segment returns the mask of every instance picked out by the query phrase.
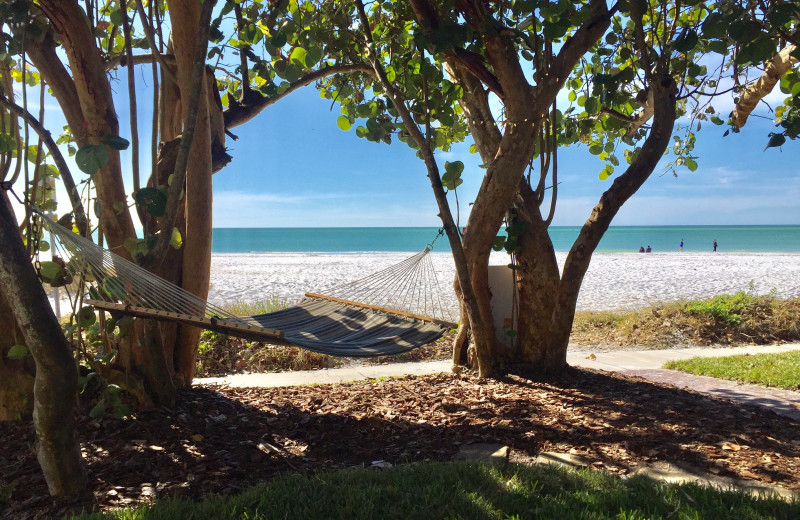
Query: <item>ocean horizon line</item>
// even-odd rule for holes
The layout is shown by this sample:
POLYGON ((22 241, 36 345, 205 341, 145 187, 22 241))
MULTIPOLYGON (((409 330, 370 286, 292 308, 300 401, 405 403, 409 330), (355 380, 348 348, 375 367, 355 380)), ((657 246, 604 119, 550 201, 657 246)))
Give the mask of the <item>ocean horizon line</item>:
MULTIPOLYGON (((434 241, 436 251, 450 251, 448 239, 439 235, 439 227, 300 227, 294 228, 215 228, 212 237, 212 252, 247 253, 272 252, 303 253, 394 252, 418 252, 434 241)), ((684 251, 713 251, 715 241, 719 252, 800 252, 800 226, 788 225, 711 226, 697 225, 693 226, 613 226, 608 229, 597 247, 598 252, 636 252, 649 246, 653 252, 679 251, 682 242, 684 251)), ((553 248, 557 252, 569 251, 579 234, 581 226, 554 226, 548 229, 553 248)))
MULTIPOLYGON (((258 226, 239 227, 225 226, 214 227, 213 230, 258 230, 262 229, 271 230, 298 230, 321 229, 329 230, 336 229, 343 229, 347 230, 356 229, 428 229, 433 230, 442 228, 439 226, 258 226)), ((791 228, 795 227, 800 228, 800 223, 796 224, 744 224, 740 225, 732 224, 722 224, 718 225, 708 224, 696 224, 688 225, 672 224, 650 225, 611 225, 608 229, 623 228, 739 228, 791 228)), ((570 228, 582 228, 582 225, 551 225, 549 229, 570 228)))

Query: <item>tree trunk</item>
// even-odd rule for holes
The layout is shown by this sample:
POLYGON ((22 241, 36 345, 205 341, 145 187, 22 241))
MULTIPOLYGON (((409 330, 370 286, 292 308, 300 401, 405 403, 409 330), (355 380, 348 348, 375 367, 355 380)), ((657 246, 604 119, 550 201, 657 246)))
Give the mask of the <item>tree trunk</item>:
MULTIPOLYGON (((104 64, 85 13, 74 0, 42 0, 40 6, 58 33, 69 62, 73 81, 83 116, 80 126, 85 127, 88 144, 100 144, 104 135, 119 135, 119 125, 113 102, 112 92, 105 70, 104 64)), ((123 204, 127 207, 127 195, 124 189, 119 151, 108 148, 109 161, 93 178, 96 185, 103 229, 110 247, 123 257, 131 259, 123 245, 125 240, 136 235, 130 214, 126 211, 119 211, 114 205, 123 204)), ((60 103, 74 101, 58 99, 60 103)), ((71 127, 75 127, 75 121, 69 121, 71 127)))
POLYGON ((4 332, 0 337, 0 421, 9 420, 17 420, 29 417, 33 409, 33 393, 35 370, 32 358, 28 356, 21 359, 13 360, 7 358, 8 350, 15 345, 26 343, 12 310, 2 292, 0 290, 0 321, 3 325, 4 332))
POLYGON ((75 411, 78 386, 78 376, 71 349, 54 315, 46 295, 20 239, 15 219, 6 204, 0 204, 0 274, 0 290, 6 297, 15 315, 28 349, 36 365, 33 418, 38 440, 37 455, 51 495, 78 495, 84 492, 88 480, 77 437, 75 411))
POLYGON ((539 210, 534 199, 525 196, 523 187, 521 197, 524 203, 519 213, 533 220, 526 229, 522 239, 524 246, 519 255, 520 298, 519 302, 520 326, 519 330, 520 360, 536 371, 545 374, 557 373, 567 367, 566 355, 578 297, 581 285, 595 249, 620 208, 643 184, 653 172, 670 142, 671 133, 676 118, 675 105, 676 86, 671 77, 661 75, 652 86, 655 106, 653 125, 639 153, 631 164, 603 194, 582 228, 566 259, 560 279, 553 280, 553 265, 555 261, 552 245, 548 248, 541 245, 544 239, 539 210), (554 294, 555 298, 539 294, 542 290, 554 294), (538 324, 527 321, 532 317, 543 322, 538 324), (541 265, 550 265, 544 271, 541 265))
MULTIPOLYGON (((69 108, 64 111, 79 145, 97 144, 105 134, 117 134, 119 129, 108 79, 85 13, 75 0, 42 0, 40 7, 50 20, 61 41, 70 65, 68 73, 55 52, 52 37, 32 44, 31 58, 53 89, 60 104, 69 108)), ((211 231, 211 170, 212 130, 218 148, 224 148, 223 120, 220 105, 213 102, 215 91, 207 87, 199 108, 200 115, 190 155, 185 195, 176 225, 184 240, 184 248, 179 251, 170 250, 152 269, 157 274, 203 298, 207 296, 209 282, 211 231)), ((189 385, 194 374, 195 354, 199 340, 199 329, 160 323, 146 323, 137 319, 137 324, 121 342, 116 364, 127 374, 124 379, 141 378, 152 402, 168 406, 173 402, 176 385, 189 385)), ((178 82, 162 81, 161 131, 166 140, 175 139, 181 131, 194 56, 201 3, 194 1, 177 1, 170 4, 176 62, 172 71, 178 82)), ((110 161, 95 177, 101 210, 101 223, 110 247, 124 257, 130 256, 123 245, 125 239, 135 236, 130 215, 127 211, 118 212, 114 204, 126 200, 118 151, 110 150, 110 161)), ((151 176, 156 185, 164 185, 176 158, 166 146, 162 151, 167 158, 151 176)), ((144 223, 150 232, 155 232, 154 221, 144 223)))
MULTIPOLYGON (((15 360, 7 359, 8 350, 13 346, 20 344, 24 345, 25 341, 22 331, 18 325, 12 309, 2 291, 0 289, 0 322, 4 327, 4 334, 0 334, 0 421, 9 420, 17 420, 29 417, 33 409, 33 391, 35 372, 35 366, 30 356, 15 360)), ((11 216, 12 222, 17 222, 6 196, 6 191, 0 191, 0 205, 4 205, 11 216)))
MULTIPOLYGON (((212 220, 212 136, 211 111, 220 109, 207 101, 211 98, 208 82, 203 81, 203 90, 198 107, 198 116, 187 167, 185 194, 185 209, 186 221, 184 241, 182 280, 183 288, 203 299, 207 298, 210 280, 212 220)), ((202 4, 193 0, 176 0, 170 3, 170 16, 172 20, 172 40, 176 60, 178 85, 182 100, 188 100, 193 86, 191 76, 198 44, 197 31, 201 18, 202 4)), ((199 328, 180 325, 178 329, 174 361, 176 381, 180 387, 190 385, 195 372, 195 362, 200 333, 199 328)), ((221 115, 217 118, 222 121, 221 115)))
POLYGON ((516 256, 518 269, 516 273, 518 293, 518 305, 517 336, 519 353, 515 361, 542 367, 548 364, 548 342, 551 321, 556 304, 560 279, 560 275, 555 254, 546 223, 541 216, 535 194, 523 180, 512 216, 523 223, 524 232, 519 238, 520 251, 516 256))

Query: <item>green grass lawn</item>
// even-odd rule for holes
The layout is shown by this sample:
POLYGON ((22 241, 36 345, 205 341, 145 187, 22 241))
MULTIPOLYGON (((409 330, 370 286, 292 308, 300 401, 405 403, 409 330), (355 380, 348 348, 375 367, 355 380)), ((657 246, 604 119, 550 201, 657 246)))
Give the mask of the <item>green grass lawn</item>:
POLYGON ((725 379, 795 390, 800 389, 800 351, 782 353, 727 356, 729 357, 694 358, 687 360, 670 362, 664 365, 665 368, 679 370, 699 375, 703 375, 725 379))
POLYGON ((787 519, 800 517, 800 502, 788 503, 775 498, 753 497, 741 492, 723 491, 691 484, 667 485, 642 477, 624 480, 609 474, 587 470, 575 471, 552 466, 529 466, 509 465, 500 469, 466 463, 428 463, 398 466, 390 469, 354 469, 306 476, 288 475, 234 496, 212 497, 198 504, 184 500, 162 501, 149 508, 77 517, 83 519, 111 518, 132 520, 267 519, 497 519, 504 520, 542 518, 569 519, 741 519, 787 519))

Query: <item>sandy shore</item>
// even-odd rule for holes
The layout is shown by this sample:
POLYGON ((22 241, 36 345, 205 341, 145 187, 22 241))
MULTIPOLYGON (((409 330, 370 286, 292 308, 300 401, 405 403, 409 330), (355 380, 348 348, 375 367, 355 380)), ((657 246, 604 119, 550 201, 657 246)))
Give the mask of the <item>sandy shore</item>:
MULTIPOLYGON (((765 294, 774 289, 779 297, 792 297, 800 295, 800 254, 772 253, 596 253, 584 280, 578 303, 578 310, 606 310, 641 307, 655 303, 706 297, 749 289, 751 285, 754 293, 765 294)), ((214 254, 212 260, 211 288, 208 301, 217 304, 264 299, 274 295, 293 301, 299 300, 306 291, 324 293, 327 289, 356 280, 394 264, 408 257, 406 253, 305 254, 291 253, 267 253, 263 254, 214 254)), ((433 262, 442 279, 448 282, 453 278, 454 269, 450 253, 432 253, 433 262)), ((499 265, 508 264, 507 254, 494 253, 489 263, 499 265)), ((566 253, 559 253, 559 265, 563 266, 566 253)))

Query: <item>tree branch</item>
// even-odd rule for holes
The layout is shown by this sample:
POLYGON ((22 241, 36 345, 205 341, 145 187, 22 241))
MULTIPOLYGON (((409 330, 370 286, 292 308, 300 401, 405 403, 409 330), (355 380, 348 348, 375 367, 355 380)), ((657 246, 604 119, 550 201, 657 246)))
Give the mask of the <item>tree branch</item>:
POLYGON ((733 111, 731 117, 733 125, 738 128, 742 128, 745 124, 749 116, 761 100, 771 92, 784 74, 798 61, 795 57, 791 55, 798 47, 790 43, 771 59, 769 64, 761 76, 746 89, 733 111))
POLYGON ((617 6, 609 11, 604 0, 591 0, 590 4, 591 16, 563 45, 555 58, 551 60, 552 64, 545 79, 538 90, 537 97, 548 99, 554 99, 557 93, 561 89, 570 73, 580 59, 595 42, 603 35, 610 25, 611 17, 617 6))
POLYGON ((228 109, 224 111, 225 128, 230 129, 249 121, 258 115, 264 109, 282 99, 291 93, 303 87, 311 84, 324 77, 341 73, 362 72, 374 75, 374 70, 368 64, 362 63, 343 64, 328 66, 307 74, 290 85, 283 93, 270 97, 254 93, 243 104, 231 103, 228 109))
POLYGON ((193 139, 198 115, 198 107, 203 89, 206 56, 212 11, 216 2, 212 0, 205 0, 200 15, 196 46, 190 82, 192 86, 186 105, 185 117, 181 141, 176 161, 173 179, 168 192, 168 200, 158 240, 150 254, 150 258, 163 258, 171 240, 172 231, 175 226, 180 209, 179 200, 185 186, 186 174, 189 153, 193 139))
MULTIPOLYGON (((153 29, 150 25, 143 6, 142 0, 136 0, 136 7, 142 24, 146 39, 155 59, 161 66, 164 73, 170 80, 177 83, 177 79, 171 69, 167 65, 156 44, 153 29)), ((203 60, 205 63, 205 55, 203 60)))
MULTIPOLYGON (((151 53, 149 54, 144 54, 134 55, 131 60, 134 65, 139 65, 150 64, 154 62, 166 65, 175 65, 174 57, 170 55, 163 55, 159 53, 155 54, 151 53)), ((110 71, 121 66, 127 66, 129 61, 124 54, 120 54, 108 58, 105 62, 105 70, 110 71)))
POLYGON ((16 114, 27 122, 39 136, 47 147, 59 172, 68 194, 75 217, 76 225, 79 231, 82 236, 88 236, 88 222, 74 179, 64 158, 49 131, 44 128, 36 118, 22 107, 6 99, 4 96, 0 95, 0 106, 16 114))

